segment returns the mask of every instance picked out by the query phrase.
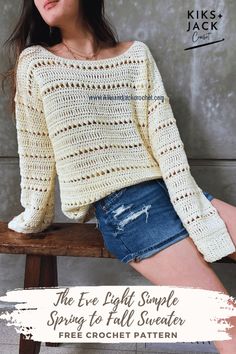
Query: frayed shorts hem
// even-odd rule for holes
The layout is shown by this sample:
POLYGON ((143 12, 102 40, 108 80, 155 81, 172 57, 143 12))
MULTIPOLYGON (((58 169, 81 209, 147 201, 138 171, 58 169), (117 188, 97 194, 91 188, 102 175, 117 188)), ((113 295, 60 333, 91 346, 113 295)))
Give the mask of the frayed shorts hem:
POLYGON ((189 236, 188 232, 187 234, 185 227, 182 231, 165 241, 160 243, 155 244, 137 252, 131 253, 120 259, 121 262, 126 264, 132 261, 138 262, 143 259, 147 258, 175 243, 189 236))

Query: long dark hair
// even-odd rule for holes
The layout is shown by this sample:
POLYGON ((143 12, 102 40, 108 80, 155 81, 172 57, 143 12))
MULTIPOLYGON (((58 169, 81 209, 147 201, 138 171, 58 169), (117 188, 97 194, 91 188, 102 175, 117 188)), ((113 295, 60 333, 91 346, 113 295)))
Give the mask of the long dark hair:
MULTIPOLYGON (((1 74, 2 78, 2 89, 4 93, 4 83, 5 79, 10 78, 11 92, 11 100, 10 98, 11 111, 14 115, 15 107, 14 97, 16 89, 16 71, 18 58, 22 50, 33 45, 52 46, 61 42, 62 38, 60 29, 57 27, 51 27, 44 21, 35 5, 33 0, 23 0, 22 4, 21 13, 18 22, 9 38, 4 42, 4 46, 8 46, 8 55, 10 64, 10 68, 6 72, 1 74), (13 54, 13 60, 11 57, 13 54)), ((118 36, 116 31, 105 16, 104 0, 79 0, 80 4, 79 9, 82 13, 82 17, 85 25, 92 34, 97 44, 102 42, 112 47, 118 43, 118 36)))

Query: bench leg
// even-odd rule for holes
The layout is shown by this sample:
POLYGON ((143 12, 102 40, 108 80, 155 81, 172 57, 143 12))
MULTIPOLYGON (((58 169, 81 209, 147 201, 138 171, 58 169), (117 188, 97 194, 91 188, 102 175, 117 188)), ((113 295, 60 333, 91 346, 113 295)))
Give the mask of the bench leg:
MULTIPOLYGON (((54 287, 58 286, 57 260, 56 256, 42 256, 41 272, 40 281, 40 286, 43 287, 54 287)), ((46 346, 55 347, 56 347, 60 344, 59 343, 55 343, 45 342, 46 346)))
MULTIPOLYGON (((58 285, 57 268, 57 260, 56 256, 26 255, 25 273, 24 284, 24 289, 31 287, 53 287, 58 285)), ((40 350, 41 342, 35 341, 28 339, 24 338, 23 334, 20 334, 19 354, 39 354, 40 350)), ((47 346, 58 346, 58 343, 46 343, 47 346)))
MULTIPOLYGON (((41 256, 35 255, 26 255, 25 273, 24 282, 24 289, 31 287, 39 287, 40 285, 40 276, 41 260, 41 256)), ((34 340, 25 339, 24 335, 20 333, 19 354, 38 354, 40 351, 41 342, 33 341, 34 340)))

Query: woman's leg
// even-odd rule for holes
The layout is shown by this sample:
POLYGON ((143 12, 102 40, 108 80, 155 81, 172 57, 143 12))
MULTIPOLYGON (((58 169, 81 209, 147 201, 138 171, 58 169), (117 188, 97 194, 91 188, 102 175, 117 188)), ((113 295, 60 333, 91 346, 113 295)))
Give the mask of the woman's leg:
MULTIPOLYGON (((219 214, 224 221, 226 225, 230 235, 235 245, 236 245, 236 208, 235 206, 216 198, 215 198, 211 200, 212 205, 216 208, 219 214)), ((236 260, 236 251, 228 256, 229 257, 235 260, 236 260)))
MULTIPOLYGON (((197 249, 191 238, 188 237, 168 247, 149 257, 138 262, 132 261, 128 263, 131 266, 146 278, 154 284, 158 285, 181 286, 201 288, 203 289, 219 291, 228 294, 227 290, 225 288, 215 273, 197 249)), ((222 341, 213 341, 220 354, 231 354, 236 353, 236 318, 232 317, 229 321, 234 327, 229 330, 229 334, 233 337, 233 339, 222 341)))

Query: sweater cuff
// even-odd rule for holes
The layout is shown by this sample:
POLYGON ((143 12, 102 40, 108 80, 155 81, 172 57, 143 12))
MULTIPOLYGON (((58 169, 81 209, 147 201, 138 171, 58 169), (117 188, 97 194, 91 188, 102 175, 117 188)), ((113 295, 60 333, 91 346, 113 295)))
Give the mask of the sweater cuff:
POLYGON ((223 228, 218 230, 212 234, 206 235, 208 236, 201 239, 196 240, 193 240, 193 241, 198 249, 203 255, 205 261, 210 262, 214 262, 223 258, 236 251, 236 248, 229 234, 225 228, 223 228))
POLYGON ((38 233, 46 229, 52 223, 51 219, 45 220, 44 222, 39 225, 31 226, 25 223, 23 216, 24 216, 24 212, 22 212, 22 213, 16 216, 11 220, 8 223, 8 228, 16 232, 28 234, 34 233, 38 233))

